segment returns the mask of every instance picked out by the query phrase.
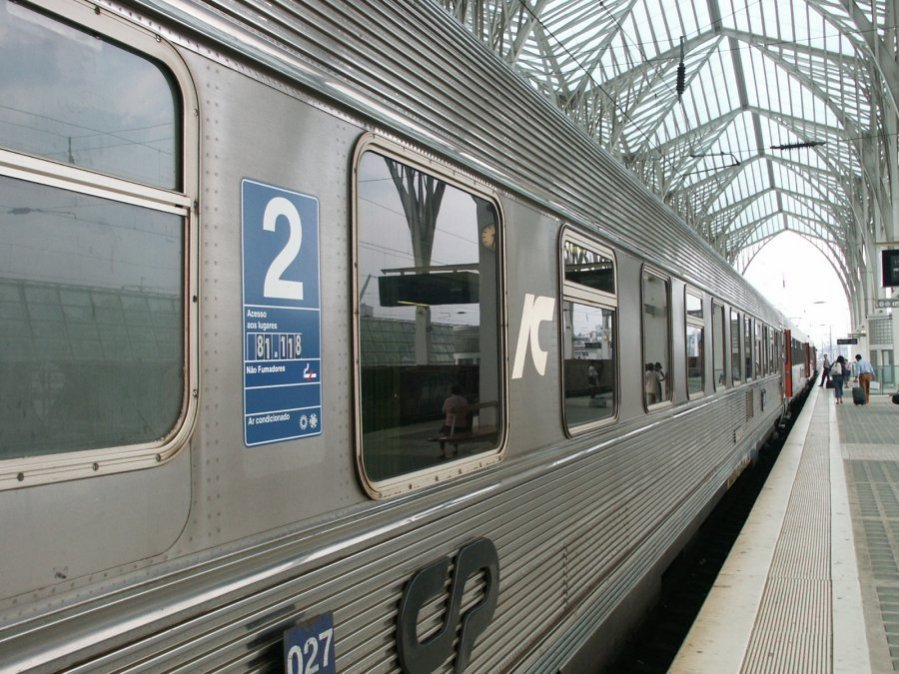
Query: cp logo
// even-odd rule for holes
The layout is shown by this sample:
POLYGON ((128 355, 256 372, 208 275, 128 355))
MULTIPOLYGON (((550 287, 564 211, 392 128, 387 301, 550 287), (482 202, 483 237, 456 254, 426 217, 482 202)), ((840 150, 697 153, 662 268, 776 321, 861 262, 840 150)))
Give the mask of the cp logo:
POLYGON ((464 546, 457 555, 450 589, 450 599, 442 629, 422 642, 418 640, 417 631, 418 613, 423 606, 445 592, 445 583, 450 564, 450 558, 444 558, 418 571, 405 587, 399 608, 397 631, 397 647, 401 668, 408 674, 423 674, 435 671, 453 653, 453 644, 460 621, 460 608, 465 584, 471 576, 482 571, 485 575, 484 597, 461 616, 461 630, 454 670, 457 674, 465 671, 476 637, 485 630, 493 616, 498 596, 499 564, 496 548, 489 539, 480 538, 464 546))

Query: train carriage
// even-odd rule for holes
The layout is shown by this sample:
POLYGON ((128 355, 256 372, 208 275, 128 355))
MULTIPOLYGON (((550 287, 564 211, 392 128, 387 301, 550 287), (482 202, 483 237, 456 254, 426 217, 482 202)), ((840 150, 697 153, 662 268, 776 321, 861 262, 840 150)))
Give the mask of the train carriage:
POLYGON ((570 671, 610 656, 657 592, 662 574, 737 473, 750 461, 813 373, 786 376, 791 338, 784 318, 660 202, 433 4, 396 2, 0 1, 0 55, 10 67, 0 77, 0 239, 1 413, 0 434, 0 667, 10 671, 503 671, 570 671))

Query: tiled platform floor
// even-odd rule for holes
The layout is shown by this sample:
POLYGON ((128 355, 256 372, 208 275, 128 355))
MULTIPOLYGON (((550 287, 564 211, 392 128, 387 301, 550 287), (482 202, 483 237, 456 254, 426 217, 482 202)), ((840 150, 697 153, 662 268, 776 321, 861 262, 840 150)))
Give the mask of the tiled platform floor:
POLYGON ((874 395, 869 406, 854 406, 848 394, 843 405, 834 405, 833 390, 814 388, 753 511, 670 672, 695 674, 739 672, 830 673, 899 672, 899 408, 885 395, 874 395))

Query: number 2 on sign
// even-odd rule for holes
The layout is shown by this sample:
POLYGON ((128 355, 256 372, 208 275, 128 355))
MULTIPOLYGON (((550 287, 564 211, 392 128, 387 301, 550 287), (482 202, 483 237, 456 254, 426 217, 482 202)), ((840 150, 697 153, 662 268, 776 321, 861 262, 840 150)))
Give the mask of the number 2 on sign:
POLYGON ((275 197, 270 200, 266 206, 263 217, 263 230, 275 233, 278 218, 283 215, 287 220, 289 227, 289 234, 287 242, 283 248, 273 260, 266 273, 264 282, 263 295, 268 298, 272 298, 292 300, 304 300, 303 282, 286 280, 282 277, 287 269, 296 259, 300 253, 302 241, 302 223, 301 216, 292 202, 283 197, 275 197))
POLYGON ((333 627, 318 634, 318 638, 308 637, 302 647, 298 644, 291 647, 288 653, 286 663, 286 674, 316 674, 320 671, 327 671, 330 666, 329 655, 331 651, 331 641, 333 637, 333 627), (321 652, 321 660, 318 659, 321 652), (296 662, 296 669, 293 667, 296 662))

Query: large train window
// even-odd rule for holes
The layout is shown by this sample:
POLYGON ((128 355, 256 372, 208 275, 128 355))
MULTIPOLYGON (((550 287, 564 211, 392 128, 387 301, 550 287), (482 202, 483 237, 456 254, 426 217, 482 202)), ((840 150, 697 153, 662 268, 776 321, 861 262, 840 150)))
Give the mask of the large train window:
POLYGON ((485 455, 497 455, 502 425, 500 327, 500 262, 501 226, 498 209, 488 196, 442 177, 439 166, 420 165, 389 144, 367 140, 360 146, 356 169, 356 252, 358 316, 359 459, 372 495, 383 496, 433 481, 435 472, 447 476, 485 465, 485 455))
POLYGON ((692 397, 700 394, 704 391, 705 357, 705 328, 703 299, 701 295, 686 289, 685 294, 686 369, 688 395, 692 397))
POLYGON ((178 189, 181 182, 181 99, 169 71, 159 63, 115 43, 19 5, 5 2, 1 3, 5 38, 0 43, 0 57, 5 64, 20 64, 15 68, 6 68, 2 77, 3 104, 0 108, 0 146, 61 163, 163 188, 178 189))
POLYGON ((733 385, 741 381, 741 374, 742 366, 740 350, 741 330, 741 324, 740 315, 735 309, 730 309, 730 326, 731 380, 733 385))
POLYGON ((727 384, 726 377, 726 344, 725 340, 727 319, 725 307, 713 301, 712 306, 712 333, 713 355, 714 385, 716 390, 725 388, 727 384))
POLYGON ((617 401, 616 319, 617 301, 614 258, 612 252, 591 240, 579 236, 572 232, 565 232, 562 243, 562 253, 564 274, 562 292, 562 336, 564 413, 565 423, 570 432, 615 417, 617 401))
POLYGON ((185 179, 185 166, 195 165, 196 153, 188 149, 184 137, 197 138, 196 123, 176 82, 188 80, 187 70, 173 52, 150 35, 75 5, 66 20, 0 0, 0 61, 18 66, 3 69, 0 79, 4 98, 0 113, 0 311, 3 348, 0 352, 0 459, 17 462, 2 474, 15 476, 13 487, 155 465, 173 455, 190 426, 184 422, 193 411, 194 372, 189 337, 196 322, 194 269, 186 253, 196 248, 189 222, 197 181, 185 179))
POLYGON ((643 361, 643 380, 644 402, 648 408, 671 400, 670 345, 670 282, 657 273, 644 268, 642 276, 643 361))

